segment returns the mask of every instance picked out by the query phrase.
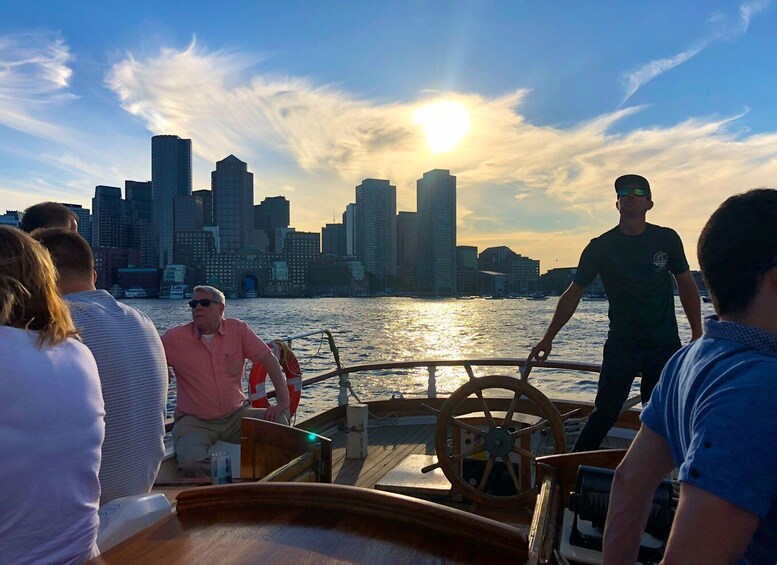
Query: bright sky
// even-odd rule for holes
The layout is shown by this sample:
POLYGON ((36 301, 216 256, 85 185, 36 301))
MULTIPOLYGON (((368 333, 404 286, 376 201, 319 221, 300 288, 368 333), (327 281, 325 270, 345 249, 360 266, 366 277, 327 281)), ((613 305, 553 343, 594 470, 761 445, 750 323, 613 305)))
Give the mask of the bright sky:
POLYGON ((617 223, 613 180, 622 173, 640 173, 651 181, 655 205, 647 220, 676 228, 683 239, 690 264, 696 269, 695 247, 699 231, 714 208, 729 195, 757 186, 777 186, 777 9, 766 0, 744 2, 655 0, 651 2, 433 1, 277 1, 247 2, 153 1, 111 2, 1 2, 0 6, 0 212, 51 199, 90 206, 95 186, 150 179, 151 135, 173 133, 193 140, 194 189, 209 188, 216 161, 234 153, 255 175, 255 203, 267 196, 284 195, 291 201, 291 224, 299 230, 318 231, 354 200, 354 188, 364 178, 389 178, 397 187, 398 210, 415 210, 415 182, 427 170, 443 167, 458 177, 458 242, 480 247, 502 245, 541 261, 541 270, 576 264, 585 242, 617 223))

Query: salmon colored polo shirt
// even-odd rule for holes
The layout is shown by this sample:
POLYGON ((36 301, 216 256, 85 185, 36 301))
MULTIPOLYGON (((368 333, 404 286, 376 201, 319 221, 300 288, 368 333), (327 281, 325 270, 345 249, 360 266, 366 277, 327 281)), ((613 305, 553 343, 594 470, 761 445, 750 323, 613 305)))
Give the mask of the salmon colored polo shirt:
POLYGON ((207 420, 222 418, 234 412, 245 403, 242 382, 246 358, 255 363, 261 363, 265 356, 271 353, 267 345, 241 319, 225 318, 209 344, 192 322, 169 329, 162 337, 168 364, 175 373, 177 385, 177 400, 176 415, 186 414, 207 420))

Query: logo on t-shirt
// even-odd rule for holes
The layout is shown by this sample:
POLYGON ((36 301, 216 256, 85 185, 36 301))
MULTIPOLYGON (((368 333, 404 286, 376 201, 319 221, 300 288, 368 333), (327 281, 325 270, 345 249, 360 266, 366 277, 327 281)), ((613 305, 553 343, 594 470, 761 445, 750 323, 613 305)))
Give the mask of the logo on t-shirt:
POLYGON ((653 258, 653 264, 657 271, 661 271, 666 267, 668 260, 668 256, 666 252, 662 251, 657 251, 653 258))

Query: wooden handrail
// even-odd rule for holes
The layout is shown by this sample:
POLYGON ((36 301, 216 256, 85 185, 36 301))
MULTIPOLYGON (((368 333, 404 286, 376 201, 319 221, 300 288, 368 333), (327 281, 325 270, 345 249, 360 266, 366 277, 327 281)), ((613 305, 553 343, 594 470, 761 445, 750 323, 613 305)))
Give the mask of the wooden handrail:
MULTIPOLYGON (((436 359, 383 362, 351 365, 317 374, 307 378, 303 378, 303 388, 331 378, 362 372, 396 369, 408 369, 426 367, 448 367, 469 365, 475 367, 516 367, 520 368, 526 365, 526 359, 510 358, 478 358, 476 359, 436 359)), ((550 360, 540 364, 533 364, 534 369, 554 369, 575 370, 587 372, 599 372, 601 368, 600 364, 559 360, 550 360)), ((274 391, 268 391, 268 397, 274 397, 274 391)))

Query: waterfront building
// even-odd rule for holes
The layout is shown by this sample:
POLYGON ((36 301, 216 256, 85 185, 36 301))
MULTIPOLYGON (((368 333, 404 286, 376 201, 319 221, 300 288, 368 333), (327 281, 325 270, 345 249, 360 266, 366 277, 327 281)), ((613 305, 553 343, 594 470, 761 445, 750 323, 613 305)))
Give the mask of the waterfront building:
POLYGON ((287 234, 293 233, 297 230, 292 227, 280 227, 275 229, 272 233, 274 242, 274 246, 269 247, 269 253, 281 253, 283 252, 287 234))
POLYGON ((510 261, 508 273, 509 277, 509 288, 511 293, 526 295, 537 291, 539 278, 540 260, 535 260, 519 255, 510 261))
POLYGON ((258 205, 254 206, 254 225, 255 229, 264 231, 268 238, 269 242, 268 250, 277 252, 283 243, 282 241, 285 236, 285 232, 279 232, 276 230, 288 228, 290 224, 290 203, 284 196, 275 196, 273 197, 267 197, 258 205))
POLYGON ((194 272, 194 280, 205 282, 206 278, 205 266, 207 258, 217 253, 216 241, 213 230, 202 229, 198 231, 179 231, 175 233, 174 255, 179 263, 186 265, 192 268, 194 272))
POLYGON ((343 257, 332 254, 327 254, 322 256, 308 267, 305 283, 307 294, 312 295, 337 296, 349 296, 354 294, 353 281, 347 260, 343 257))
POLYGON ((295 232, 285 234, 284 246, 280 258, 286 263, 288 270, 289 293, 295 295, 303 295, 305 291, 306 276, 308 267, 320 258, 320 234, 309 232, 295 232))
POLYGON ((477 259, 478 251, 476 246, 458 245, 456 249, 457 255, 457 290, 459 295, 469 296, 477 294, 477 259))
POLYGON ((416 280, 416 273, 418 265, 418 228, 416 212, 400 211, 397 216, 397 291, 414 293, 417 289, 416 280))
POLYGON ((251 248, 245 248, 236 254, 234 275, 235 285, 238 297, 253 298, 265 293, 265 289, 270 279, 272 261, 274 257, 259 250, 251 248))
POLYGON ((342 222, 345 227, 346 248, 345 252, 346 256, 355 256, 355 248, 354 239, 356 231, 355 225, 356 219, 356 206, 354 202, 347 205, 342 217, 342 222))
POLYGON ((507 287, 508 278, 506 274, 492 271, 478 270, 476 273, 476 278, 477 294, 487 296, 504 297, 507 293, 507 287))
MULTIPOLYGON (((174 227, 175 233, 182 232, 199 231, 203 229, 203 205, 201 197, 194 194, 186 196, 179 195, 174 198, 174 227)), ((175 261, 180 261, 177 257, 175 261)))
POLYGON ((86 241, 91 243, 92 239, 92 219, 90 210, 84 208, 79 204, 63 203, 64 206, 74 213, 77 218, 78 226, 78 232, 86 241))
POLYGON ((346 255, 346 232, 344 224, 332 223, 328 223, 322 229, 321 239, 322 243, 322 254, 327 255, 333 255, 342 257, 346 255))
POLYGON ((193 191, 193 194, 199 197, 202 202, 202 208, 203 226, 215 226, 213 208, 213 194, 212 190, 206 189, 193 191))
POLYGON ((216 170, 211 173, 213 200, 214 222, 219 226, 222 252, 231 253, 251 244, 251 236, 254 228, 253 221, 253 173, 247 172, 247 164, 233 155, 230 155, 216 164, 216 170))
POLYGON ((159 276, 159 269, 153 268, 123 267, 118 269, 117 278, 117 285, 124 291, 131 288, 139 288, 144 290, 147 297, 158 297, 160 283, 159 276))
POLYGON ((9 225, 13 227, 19 227, 20 221, 20 215, 18 211, 9 211, 7 209, 5 215, 0 215, 0 225, 9 225))
POLYGON ((214 286, 221 289, 226 295, 233 294, 236 296, 237 290, 234 277, 238 256, 233 253, 215 253, 205 257, 205 284, 214 286))
POLYGON ((567 267, 565 268, 554 268, 541 275, 539 279, 539 289, 543 292, 550 295, 561 295, 573 280, 576 273, 576 267, 567 267))
POLYGON ((93 246, 94 263, 95 263, 94 269, 97 274, 97 279, 95 285, 97 289, 109 289, 118 283, 118 275, 119 269, 127 267, 131 265, 137 265, 138 261, 138 254, 137 250, 124 247, 109 247, 93 246))
POLYGON ((449 170, 436 169, 425 173, 422 178, 417 180, 418 248, 417 277, 417 289, 419 293, 440 296, 449 296, 455 294, 457 285, 456 252, 456 177, 450 174, 449 170))
POLYGON ((375 179, 365 179, 356 187, 355 226, 355 255, 363 264, 366 271, 372 278, 371 290, 382 290, 390 288, 393 278, 396 274, 396 187, 387 180, 375 179))
MULTIPOLYGON (((507 292, 514 294, 527 294, 537 291, 539 286, 539 277, 540 264, 539 260, 534 260, 516 253, 506 246, 498 246, 485 249, 478 258, 478 269, 483 270, 508 274, 508 285, 507 292)), ((548 292, 543 288, 543 292, 548 292)))
POLYGON ((125 199, 129 226, 128 227, 128 247, 135 249, 139 252, 139 261, 138 266, 144 268, 156 268, 158 263, 157 256, 157 243, 154 229, 153 216, 152 181, 139 181, 125 180, 125 199))
POLYGON ((173 261, 174 231, 174 200, 176 196, 189 196, 192 192, 192 172, 191 139, 183 139, 175 135, 157 135, 152 138, 152 183, 153 217, 156 233, 158 256, 158 267, 164 267, 173 261))
POLYGON ((92 224, 92 238, 91 243, 93 247, 111 247, 118 248, 127 246, 127 229, 128 225, 124 212, 124 204, 121 193, 121 188, 117 187, 98 185, 95 189, 95 194, 92 200, 93 219, 92 224))

